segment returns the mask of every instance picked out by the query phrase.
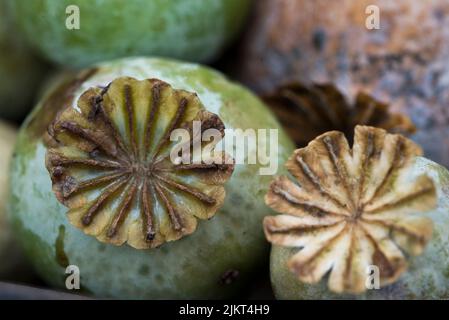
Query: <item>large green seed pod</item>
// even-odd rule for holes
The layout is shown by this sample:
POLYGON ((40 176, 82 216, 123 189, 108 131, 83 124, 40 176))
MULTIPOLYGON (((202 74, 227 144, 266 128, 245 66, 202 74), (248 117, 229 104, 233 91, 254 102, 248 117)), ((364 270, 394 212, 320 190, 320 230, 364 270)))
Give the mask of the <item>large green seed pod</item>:
POLYGON ((449 295, 449 256, 448 252, 449 198, 448 190, 449 172, 443 167, 420 156, 423 151, 416 144, 400 135, 387 133, 381 129, 358 125, 355 130, 354 145, 350 147, 342 133, 333 131, 321 135, 304 148, 296 150, 286 165, 292 178, 281 177, 274 180, 266 197, 267 204, 282 214, 265 218, 264 225, 267 238, 273 245, 271 256, 271 278, 275 294, 280 299, 447 299, 449 295))
POLYGON ((153 55, 170 57, 197 62, 208 62, 215 58, 237 33, 242 26, 250 6, 251 0, 186 0, 182 1, 172 0, 111 0, 107 1, 95 0, 38 0, 34 1, 18 0, 13 2, 17 19, 29 41, 51 60, 66 66, 84 67, 93 63, 115 58, 139 55, 153 55), (79 17, 79 29, 72 29, 71 23, 75 23, 79 17), (66 18, 69 24, 66 28, 66 18))
MULTIPOLYGON (((142 298, 221 298, 238 294, 267 255, 261 225, 263 216, 271 213, 262 200, 271 176, 260 174, 261 164, 236 164, 231 177, 232 167, 200 166, 194 167, 160 160, 169 148, 165 132, 182 125, 185 120, 198 119, 205 128, 230 129, 278 129, 279 125, 267 108, 253 95, 241 87, 230 82, 219 73, 201 66, 154 58, 130 58, 102 64, 58 81, 43 98, 21 129, 12 168, 10 212, 20 238, 39 274, 53 286, 64 287, 65 269, 70 264, 80 268, 81 288, 101 297, 142 298)), ((279 129, 277 161, 282 164, 293 145, 283 131, 279 129)), ((269 142, 266 136, 259 138, 269 142)), ((257 151, 251 148, 249 154, 257 151)))

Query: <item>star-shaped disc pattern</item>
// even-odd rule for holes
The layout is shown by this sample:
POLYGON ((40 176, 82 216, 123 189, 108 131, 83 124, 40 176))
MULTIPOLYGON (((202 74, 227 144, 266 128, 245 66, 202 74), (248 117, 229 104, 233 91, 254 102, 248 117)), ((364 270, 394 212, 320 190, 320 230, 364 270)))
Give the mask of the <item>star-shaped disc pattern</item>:
POLYGON ((295 182, 284 176, 276 178, 272 183, 265 199, 267 205, 282 214, 275 216, 269 216, 264 219, 264 228, 267 239, 275 245, 296 248, 289 259, 287 267, 303 282, 311 284, 318 282, 328 274, 328 287, 334 292, 360 293, 365 292, 369 266, 379 267, 381 285, 393 283, 406 270, 408 256, 421 254, 431 236, 433 227, 431 219, 421 214, 436 207, 436 191, 433 181, 425 175, 413 176, 413 159, 421 153, 421 149, 411 141, 398 134, 388 134, 385 130, 366 126, 356 126, 352 150, 342 132, 332 131, 319 136, 306 147, 296 150, 286 165, 295 182))
POLYGON ((224 132, 224 125, 217 115, 206 111, 196 94, 181 90, 175 90, 169 84, 156 79, 138 80, 122 76, 104 88, 90 88, 79 97, 77 108, 71 107, 62 111, 50 127, 49 132, 53 142, 48 146, 46 165, 53 183, 53 189, 58 200, 68 207, 68 218, 72 224, 101 241, 118 245, 126 243, 135 248, 144 249, 156 247, 168 241, 173 241, 194 232, 197 226, 197 219, 210 219, 222 205, 225 197, 224 183, 230 178, 234 168, 234 160, 223 152, 215 150, 212 141, 202 141, 202 133, 209 129, 216 129, 222 139, 224 132), (170 153, 180 141, 171 141, 170 136, 175 129, 184 129, 190 136, 187 148, 191 151, 196 141, 205 151, 200 160, 183 161, 181 157, 173 159, 170 153), (196 132, 193 128, 195 120, 200 124, 202 130, 196 132))

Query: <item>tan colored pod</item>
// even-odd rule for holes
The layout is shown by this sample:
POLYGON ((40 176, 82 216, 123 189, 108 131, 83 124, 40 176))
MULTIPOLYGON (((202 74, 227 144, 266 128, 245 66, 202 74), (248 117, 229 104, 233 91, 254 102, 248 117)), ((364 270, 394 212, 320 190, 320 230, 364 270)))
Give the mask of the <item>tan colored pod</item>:
POLYGON ((233 64, 236 78, 260 93, 268 93, 280 86, 291 81, 323 83, 333 83, 351 98, 355 98, 358 92, 363 91, 383 102, 391 105, 391 112, 403 112, 409 116, 418 129, 413 139, 422 145, 425 156, 447 167, 449 163, 448 140, 449 124, 447 109, 449 98, 448 65, 449 45, 449 2, 442 0, 417 1, 411 0, 339 0, 335 1, 321 0, 256 0, 256 10, 246 36, 242 41, 240 61, 233 64), (380 18, 379 30, 367 28, 377 7, 380 18))

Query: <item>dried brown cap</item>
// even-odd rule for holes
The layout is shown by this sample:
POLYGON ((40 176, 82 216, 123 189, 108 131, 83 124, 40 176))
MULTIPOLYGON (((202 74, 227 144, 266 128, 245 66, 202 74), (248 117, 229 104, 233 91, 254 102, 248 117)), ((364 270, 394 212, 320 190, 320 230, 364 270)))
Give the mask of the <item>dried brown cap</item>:
POLYGON ((328 131, 335 130, 343 132, 348 139, 353 140, 353 133, 356 125, 367 125, 385 129, 391 133, 410 134, 415 132, 415 127, 409 118, 403 114, 397 114, 389 112, 389 105, 376 100, 365 92, 359 92, 356 96, 353 104, 349 103, 340 91, 333 84, 315 84, 307 86, 297 82, 281 86, 273 93, 264 97, 265 102, 269 105, 289 134, 298 146, 302 147, 319 135, 328 131))
POLYGON ((432 234, 432 220, 418 214, 430 210, 436 206, 436 192, 434 184, 429 177, 413 175, 413 159, 422 153, 417 145, 400 135, 388 134, 385 130, 364 126, 356 126, 354 144, 351 150, 342 132, 332 131, 319 136, 305 148, 296 150, 286 165, 296 183, 284 176, 274 179, 266 196, 266 205, 283 214, 264 218, 264 228, 267 239, 275 245, 298 248, 298 252, 289 257, 288 268, 304 283, 318 283, 330 270, 328 284, 330 290, 337 292, 360 293, 366 291, 367 267, 373 264, 379 268, 381 285, 393 283, 406 269, 408 255, 421 255, 432 234))
POLYGON ((176 240, 195 231, 198 219, 210 219, 223 203, 225 195, 224 183, 230 178, 234 167, 233 160, 221 152, 211 150, 211 154, 203 154, 202 161, 187 163, 170 160, 170 153, 177 141, 170 141, 170 134, 177 128, 186 128, 192 137, 188 144, 189 149, 196 140, 204 147, 211 142, 201 142, 201 133, 207 129, 216 128, 224 136, 224 126, 218 116, 205 110, 196 94, 181 90, 175 90, 167 83, 154 79, 139 81, 133 78, 123 77, 115 80, 105 88, 90 88, 78 99, 78 108, 67 108, 59 115, 48 131, 54 139, 47 152, 46 164, 53 183, 53 189, 59 201, 69 208, 68 217, 72 224, 101 241, 119 245, 127 242, 130 246, 140 249, 157 247, 165 242, 176 240), (192 130, 193 121, 201 122, 201 132, 192 130))

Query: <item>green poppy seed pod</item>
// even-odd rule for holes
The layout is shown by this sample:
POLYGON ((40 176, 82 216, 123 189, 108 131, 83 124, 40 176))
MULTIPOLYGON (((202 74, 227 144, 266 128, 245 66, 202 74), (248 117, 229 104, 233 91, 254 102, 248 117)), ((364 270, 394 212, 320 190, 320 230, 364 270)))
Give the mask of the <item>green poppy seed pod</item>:
POLYGON ((335 131, 328 132, 316 138, 304 148, 296 150, 286 164, 292 178, 282 176, 274 180, 266 197, 266 205, 283 214, 265 217, 264 226, 267 239, 273 244, 271 255, 271 278, 276 298, 283 299, 447 299, 449 295, 449 284, 448 277, 449 257, 446 249, 449 244, 447 229, 449 222, 449 196, 448 192, 449 172, 440 165, 421 157, 423 151, 415 143, 399 134, 390 134, 382 129, 365 126, 356 126, 354 137, 354 145, 350 147, 343 133, 335 131))
POLYGON ((107 1, 95 0, 41 0, 31 1, 17 0, 12 2, 15 15, 22 30, 30 43, 52 61, 64 66, 83 67, 105 60, 129 56, 148 55, 169 57, 196 62, 209 62, 217 57, 222 51, 237 35, 244 23, 251 4, 251 0, 185 0, 181 1, 173 0, 111 0, 107 1))
MULTIPOLYGON (((199 65, 154 58, 128 58, 104 63, 58 80, 51 87, 26 121, 21 130, 12 167, 10 210, 19 237, 39 274, 51 285, 64 288, 66 267, 73 264, 80 269, 80 288, 100 297, 137 298, 219 298, 232 297, 243 292, 253 273, 266 258, 267 247, 263 237, 262 220, 271 211, 263 204, 263 196, 267 190, 271 175, 260 175, 261 163, 204 161, 190 164, 171 160, 168 156, 173 143, 168 137, 175 128, 185 128, 195 140, 191 124, 193 120, 201 122, 201 130, 213 129, 226 138, 226 129, 241 129, 241 135, 248 129, 278 129, 277 151, 273 160, 282 163, 294 146, 264 104, 247 90, 229 81, 219 73, 199 65)), ((226 150, 214 153, 214 157, 225 160, 238 158, 226 150)), ((265 132, 256 141, 268 143, 267 150, 273 147, 265 132)), ((257 144, 249 147, 247 156, 257 154, 257 144)))

